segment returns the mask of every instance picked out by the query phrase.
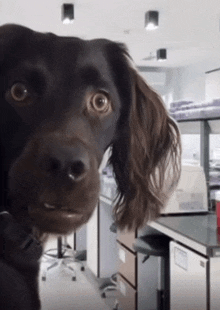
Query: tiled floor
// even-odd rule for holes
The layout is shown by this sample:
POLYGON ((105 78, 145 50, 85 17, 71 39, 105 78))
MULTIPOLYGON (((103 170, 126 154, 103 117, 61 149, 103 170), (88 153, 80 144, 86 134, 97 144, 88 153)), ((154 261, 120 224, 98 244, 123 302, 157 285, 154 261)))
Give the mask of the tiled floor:
POLYGON ((112 310, 114 305, 116 292, 109 292, 106 299, 102 299, 100 295, 99 286, 101 283, 101 279, 97 280, 93 274, 89 270, 86 266, 86 262, 84 262, 85 267, 85 271, 80 271, 80 264, 72 262, 70 265, 76 272, 76 281, 72 281, 73 273, 60 264, 57 266, 49 270, 46 274, 46 281, 42 281, 42 276, 47 267, 52 264, 43 258, 41 265, 41 270, 39 280, 39 285, 42 308, 41 310, 112 310))
MULTIPOLYGON (((73 263, 72 265, 76 271, 76 275, 77 277, 76 281, 72 281, 72 276, 70 271, 65 269, 61 266, 57 266, 49 271, 46 281, 43 281, 40 277, 40 293, 42 306, 42 310, 97 310, 108 310, 110 309, 103 300, 98 293, 96 289, 87 279, 85 274, 80 270, 79 265, 73 263)), ((42 262, 42 269, 44 269, 46 264, 42 262)))

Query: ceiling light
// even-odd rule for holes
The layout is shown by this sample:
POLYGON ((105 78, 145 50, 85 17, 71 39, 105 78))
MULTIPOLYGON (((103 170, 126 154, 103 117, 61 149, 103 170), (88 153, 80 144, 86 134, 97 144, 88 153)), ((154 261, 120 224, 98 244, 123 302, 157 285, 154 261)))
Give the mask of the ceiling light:
POLYGON ((157 52, 157 60, 160 61, 165 61, 167 58, 167 50, 165 49, 158 49, 157 52))
POLYGON ((153 30, 157 28, 158 28, 159 20, 159 12, 157 11, 149 11, 145 13, 145 29, 148 30, 153 30))
POLYGON ((74 5, 69 3, 66 3, 62 5, 62 20, 63 24, 69 24, 73 23, 74 19, 74 5))

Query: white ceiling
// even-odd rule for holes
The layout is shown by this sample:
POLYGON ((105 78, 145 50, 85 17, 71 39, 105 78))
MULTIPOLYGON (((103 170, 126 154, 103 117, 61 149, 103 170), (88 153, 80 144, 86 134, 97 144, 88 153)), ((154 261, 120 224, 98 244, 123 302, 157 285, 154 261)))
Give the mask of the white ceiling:
POLYGON ((137 66, 166 67, 175 67, 191 65, 197 63, 205 71, 214 69, 220 66, 220 0, 111 0, 107 1, 103 0, 77 0, 73 1, 63 0, 0 0, 0 18, 1 24, 8 23, 18 23, 34 29, 34 30, 46 32, 50 31, 60 35, 78 36, 87 39, 103 37, 114 40, 126 43, 137 66), (154 31, 146 31, 144 28, 144 20, 145 12, 149 10, 159 10, 159 28, 154 31), (61 7, 62 3, 74 3, 75 9, 75 19, 73 24, 63 25, 61 21, 61 7), (150 61, 142 60, 151 54, 154 56, 158 48, 167 48, 167 56, 168 58, 166 62, 158 62, 154 59, 150 61))

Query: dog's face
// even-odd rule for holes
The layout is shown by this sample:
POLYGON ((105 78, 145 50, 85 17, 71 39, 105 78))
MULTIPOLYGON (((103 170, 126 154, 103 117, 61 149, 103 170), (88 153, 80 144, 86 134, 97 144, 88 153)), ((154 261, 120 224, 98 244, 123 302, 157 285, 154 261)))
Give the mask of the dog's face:
POLYGON ((108 58, 106 47, 111 42, 104 40, 85 41, 75 38, 58 37, 51 34, 45 34, 37 33, 25 28, 9 25, 1 28, 1 40, 4 41, 1 69, 1 138, 4 170, 9 172, 8 186, 11 212, 24 221, 31 219, 31 225, 35 225, 41 230, 48 232, 67 233, 87 222, 98 202, 99 190, 99 177, 98 168, 106 149, 113 141, 121 108, 120 93, 115 84, 112 68, 113 64, 108 58))
POLYGON ((87 222, 97 204, 99 195, 99 176, 98 169, 105 151, 110 145, 112 149, 111 162, 118 187, 119 199, 115 209, 115 218, 119 228, 138 228, 150 218, 157 216, 167 197, 166 193, 172 189, 179 177, 180 141, 178 128, 175 123, 169 116, 160 98, 145 82, 130 64, 126 48, 121 44, 103 39, 87 41, 71 37, 59 37, 52 34, 42 34, 21 26, 5 25, 0 28, 0 45, 1 141, 2 172, 7 179, 8 207, 11 213, 26 227, 36 227, 39 231, 63 234, 69 233, 87 222), (168 167, 172 168, 167 172, 168 167))

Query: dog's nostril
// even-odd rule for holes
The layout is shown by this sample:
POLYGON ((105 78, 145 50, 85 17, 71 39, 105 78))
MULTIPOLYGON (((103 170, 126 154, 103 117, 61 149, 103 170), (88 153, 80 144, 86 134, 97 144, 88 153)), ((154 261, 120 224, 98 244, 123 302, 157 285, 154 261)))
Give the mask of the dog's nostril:
POLYGON ((43 158, 40 163, 40 167, 45 171, 50 173, 55 172, 59 172, 57 171, 61 170, 62 166, 61 162, 58 159, 50 157, 46 157, 48 158, 43 158))
POLYGON ((74 161, 76 162, 72 163, 68 170, 68 177, 73 180, 76 181, 80 179, 81 179, 84 174, 86 169, 85 165, 82 161, 78 160, 80 161, 74 161))
POLYGON ((51 158, 50 163, 48 167, 50 171, 57 171, 61 169, 61 165, 60 161, 54 158, 51 158))

